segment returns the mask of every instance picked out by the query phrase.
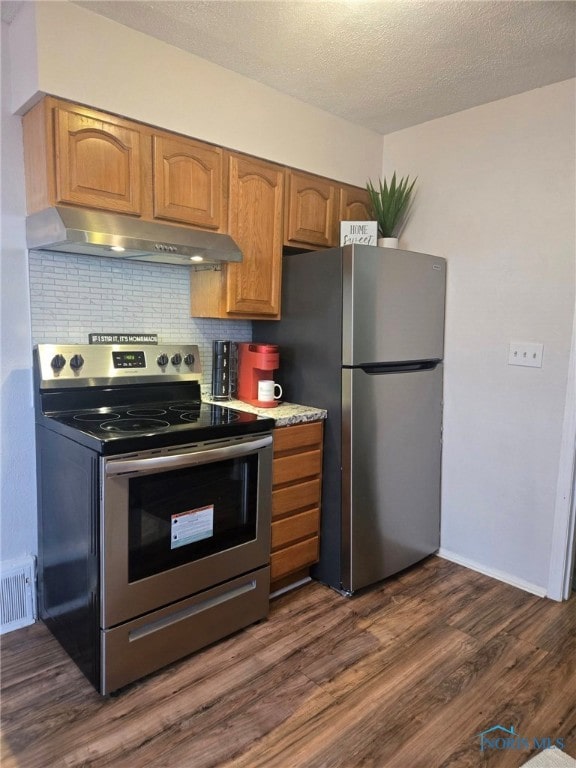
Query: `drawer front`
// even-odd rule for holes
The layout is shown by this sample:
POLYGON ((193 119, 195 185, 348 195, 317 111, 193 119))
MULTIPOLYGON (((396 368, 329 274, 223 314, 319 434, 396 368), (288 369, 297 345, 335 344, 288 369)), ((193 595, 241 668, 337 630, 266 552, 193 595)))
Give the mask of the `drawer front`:
POLYGON ((273 522, 272 527, 272 550, 280 548, 309 537, 316 537, 319 526, 319 510, 318 508, 300 513, 284 519, 273 522))
POLYGON ((282 517, 292 512, 314 506, 318 505, 320 497, 320 479, 316 479, 294 485, 273 490, 272 507, 272 515, 273 519, 282 517))
POLYGON ((321 474, 322 460, 322 453, 319 449, 307 452, 273 459, 273 484, 276 486, 321 474))
POLYGON ((271 581, 273 582, 293 572, 313 564, 318 561, 319 543, 318 537, 311 538, 280 550, 271 556, 271 581))
POLYGON ((312 422, 291 426, 281 427, 274 430, 274 454, 284 453, 283 452, 316 446, 320 446, 322 442, 322 430, 323 426, 322 422, 312 422))

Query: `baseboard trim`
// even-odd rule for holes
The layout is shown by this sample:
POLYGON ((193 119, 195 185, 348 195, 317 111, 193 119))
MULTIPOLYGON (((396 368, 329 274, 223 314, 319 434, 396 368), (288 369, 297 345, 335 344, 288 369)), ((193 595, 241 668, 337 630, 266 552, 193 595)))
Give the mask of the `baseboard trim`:
POLYGON ((284 594, 312 581, 311 577, 307 577, 303 578, 296 581, 275 591, 270 594, 270 599, 278 597, 284 594))
POLYGON ((487 567, 475 561, 460 556, 441 547, 437 554, 444 559, 453 562, 490 577, 540 597, 547 597, 547 589, 518 578, 506 572, 487 567))

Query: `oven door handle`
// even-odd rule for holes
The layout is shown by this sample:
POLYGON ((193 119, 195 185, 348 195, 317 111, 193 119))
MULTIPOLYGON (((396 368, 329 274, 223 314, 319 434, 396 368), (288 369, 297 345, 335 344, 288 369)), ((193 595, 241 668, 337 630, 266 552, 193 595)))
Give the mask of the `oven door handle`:
POLYGON ((105 463, 105 474, 109 476, 132 473, 148 473, 215 462, 245 456, 272 445, 272 435, 267 435, 266 437, 229 446, 211 448, 206 450, 194 451, 168 456, 159 456, 147 458, 130 460, 110 460, 105 463))

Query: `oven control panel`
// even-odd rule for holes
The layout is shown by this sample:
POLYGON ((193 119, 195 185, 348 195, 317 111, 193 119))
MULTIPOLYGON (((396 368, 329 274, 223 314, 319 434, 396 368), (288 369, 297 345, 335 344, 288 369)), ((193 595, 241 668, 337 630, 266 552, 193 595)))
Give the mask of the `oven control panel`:
POLYGON ((112 357, 115 368, 146 368, 146 359, 143 351, 126 351, 122 350, 120 351, 112 351, 112 357))
POLYGON ((200 381, 202 373, 198 346, 189 344, 162 344, 145 346, 131 345, 81 345, 38 344, 34 351, 34 365, 41 389, 74 386, 105 386, 124 383, 155 383, 163 381, 200 381))

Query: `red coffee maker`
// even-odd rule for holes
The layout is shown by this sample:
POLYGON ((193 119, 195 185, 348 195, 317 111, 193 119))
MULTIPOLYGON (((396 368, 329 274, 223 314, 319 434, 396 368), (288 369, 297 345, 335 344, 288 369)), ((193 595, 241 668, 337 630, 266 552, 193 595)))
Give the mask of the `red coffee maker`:
POLYGON ((270 344, 238 343, 238 374, 237 395, 238 399, 258 407, 264 407, 268 408, 275 407, 279 404, 278 400, 265 402, 258 400, 258 383, 262 380, 274 379, 274 371, 279 368, 279 355, 278 346, 270 344))

